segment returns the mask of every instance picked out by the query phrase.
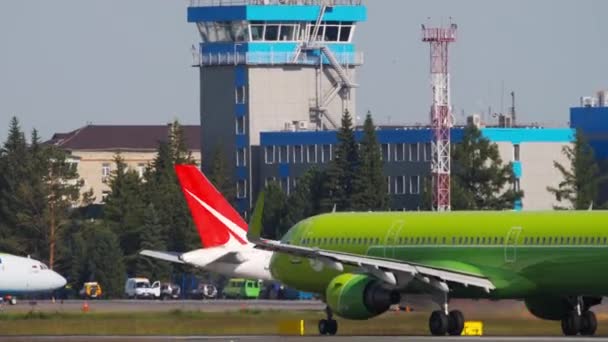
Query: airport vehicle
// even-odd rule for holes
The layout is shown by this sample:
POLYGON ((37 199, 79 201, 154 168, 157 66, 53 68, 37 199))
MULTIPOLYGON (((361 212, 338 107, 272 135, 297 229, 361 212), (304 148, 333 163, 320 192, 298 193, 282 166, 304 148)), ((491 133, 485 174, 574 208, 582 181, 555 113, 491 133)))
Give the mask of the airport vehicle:
POLYGON ((184 253, 144 250, 139 254, 171 262, 187 264, 231 277, 268 280, 272 279, 268 268, 272 253, 263 250, 255 249, 253 244, 249 243, 246 236, 248 226, 242 218, 215 187, 208 180, 195 165, 176 165, 175 170, 183 193, 200 236, 203 248, 184 253))
MULTIPOLYGON (((149 298, 153 296, 153 291, 150 290, 151 285, 149 279, 141 277, 137 278, 127 278, 125 285, 125 293, 126 297, 130 299, 149 298)), ((159 290, 159 297, 160 295, 160 288, 159 290)))
POLYGON ((608 291, 608 277, 604 276, 608 265, 608 231, 603 227, 608 220, 608 211, 500 212, 401 212, 331 213, 308 218, 294 225, 279 242, 260 238, 263 198, 262 193, 256 207, 247 237, 259 247, 274 252, 270 265, 273 276, 287 285, 303 290, 321 294, 327 305, 327 319, 319 320, 319 333, 334 335, 337 331, 337 323, 332 317, 334 313, 347 319, 368 319, 383 313, 409 293, 428 294, 442 308, 431 313, 429 321, 430 332, 434 335, 460 335, 464 324, 464 314, 457 310, 449 311, 449 298, 523 299, 530 312, 539 318, 560 321, 564 335, 593 335, 597 327, 596 315, 589 308, 600 303, 608 291))
POLYGON ((18 302, 16 295, 49 292, 62 287, 66 285, 66 280, 62 276, 50 269, 44 264, 39 261, 29 258, 0 253, 0 298, 14 305, 18 302))
POLYGON ((154 297, 158 299, 158 298, 163 299, 179 299, 181 292, 181 288, 176 284, 171 283, 167 282, 162 282, 156 281, 151 287, 151 289, 155 289, 158 287, 160 291, 158 296, 156 296, 156 291, 154 291, 154 297))
POLYGON ((218 294, 217 288, 214 285, 201 283, 197 287, 190 291, 189 296, 190 298, 195 299, 213 299, 217 298, 218 294))
POLYGON ((222 298, 233 299, 255 299, 259 298, 261 290, 262 284, 262 280, 253 280, 249 279, 233 278, 228 281, 227 285, 223 288, 222 293, 222 298))
POLYGON ((86 282, 83 284, 83 288, 79 291, 80 296, 84 298, 91 299, 98 299, 100 298, 102 294, 102 290, 101 285, 97 282, 86 282))

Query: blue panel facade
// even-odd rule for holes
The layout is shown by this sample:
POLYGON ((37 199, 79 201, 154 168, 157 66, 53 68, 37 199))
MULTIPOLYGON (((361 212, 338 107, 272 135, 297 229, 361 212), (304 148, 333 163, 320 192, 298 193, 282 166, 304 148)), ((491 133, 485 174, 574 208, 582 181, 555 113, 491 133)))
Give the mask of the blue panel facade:
POLYGON ((601 160, 608 159, 608 107, 579 107, 570 109, 570 121, 572 129, 580 130, 589 142, 594 151, 596 157, 601 160))
MULTIPOLYGON (((210 21, 254 20, 265 21, 316 21, 320 10, 320 6, 272 5, 244 5, 242 6, 219 6, 189 7, 187 10, 187 20, 192 23, 210 21)), ((351 21, 355 22, 367 20, 367 11, 365 6, 335 6, 327 9, 324 18, 325 21, 351 21)))

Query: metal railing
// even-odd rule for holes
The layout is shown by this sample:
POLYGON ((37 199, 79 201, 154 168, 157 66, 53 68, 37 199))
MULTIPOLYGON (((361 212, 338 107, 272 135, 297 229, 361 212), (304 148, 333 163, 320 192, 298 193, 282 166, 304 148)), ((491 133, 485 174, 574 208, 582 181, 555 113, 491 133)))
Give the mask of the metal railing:
MULTIPOLYGON (((231 65, 245 64, 252 65, 283 65, 287 64, 310 65, 318 65, 322 60, 325 65, 331 62, 324 56, 318 56, 302 55, 294 62, 295 52, 248 52, 246 53, 205 53, 193 55, 193 66, 231 65)), ((334 55, 339 64, 347 66, 350 65, 360 65, 364 63, 363 52, 356 52, 338 53, 334 52, 334 55)))
POLYGON ((357 6, 362 5, 363 0, 190 0, 190 7, 222 6, 254 5, 316 5, 339 6, 357 6))

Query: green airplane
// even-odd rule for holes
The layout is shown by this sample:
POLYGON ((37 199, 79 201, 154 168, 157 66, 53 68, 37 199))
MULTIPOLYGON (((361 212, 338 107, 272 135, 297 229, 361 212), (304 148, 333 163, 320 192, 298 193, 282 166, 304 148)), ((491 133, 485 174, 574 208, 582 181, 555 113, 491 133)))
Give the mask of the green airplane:
POLYGON ((319 320, 319 333, 333 335, 337 332, 337 323, 332 317, 334 313, 346 319, 364 320, 382 314, 408 294, 428 294, 442 308, 431 313, 429 321, 430 332, 434 335, 460 335, 464 326, 464 315, 458 310, 449 311, 450 298, 522 299, 530 312, 541 319, 560 320, 564 335, 594 335, 597 328, 596 315, 588 309, 602 302, 602 296, 608 292, 608 230, 603 226, 608 220, 608 212, 592 211, 516 212, 403 212, 331 213, 308 218, 294 225, 279 242, 260 238, 263 193, 257 202, 247 238, 259 248, 274 252, 270 264, 271 275, 291 287, 320 294, 326 303, 327 319, 319 320))

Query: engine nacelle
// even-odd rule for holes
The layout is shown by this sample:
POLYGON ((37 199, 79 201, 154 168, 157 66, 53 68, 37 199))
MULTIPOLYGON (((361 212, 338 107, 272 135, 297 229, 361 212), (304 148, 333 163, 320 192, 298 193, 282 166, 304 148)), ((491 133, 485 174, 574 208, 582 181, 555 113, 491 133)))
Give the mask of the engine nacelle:
POLYGON ((333 279, 326 290, 326 299, 329 306, 335 313, 342 317, 350 319, 367 319, 386 312, 392 304, 396 304, 400 302, 401 297, 398 291, 386 288, 381 281, 367 275, 346 273, 338 276, 333 279))

